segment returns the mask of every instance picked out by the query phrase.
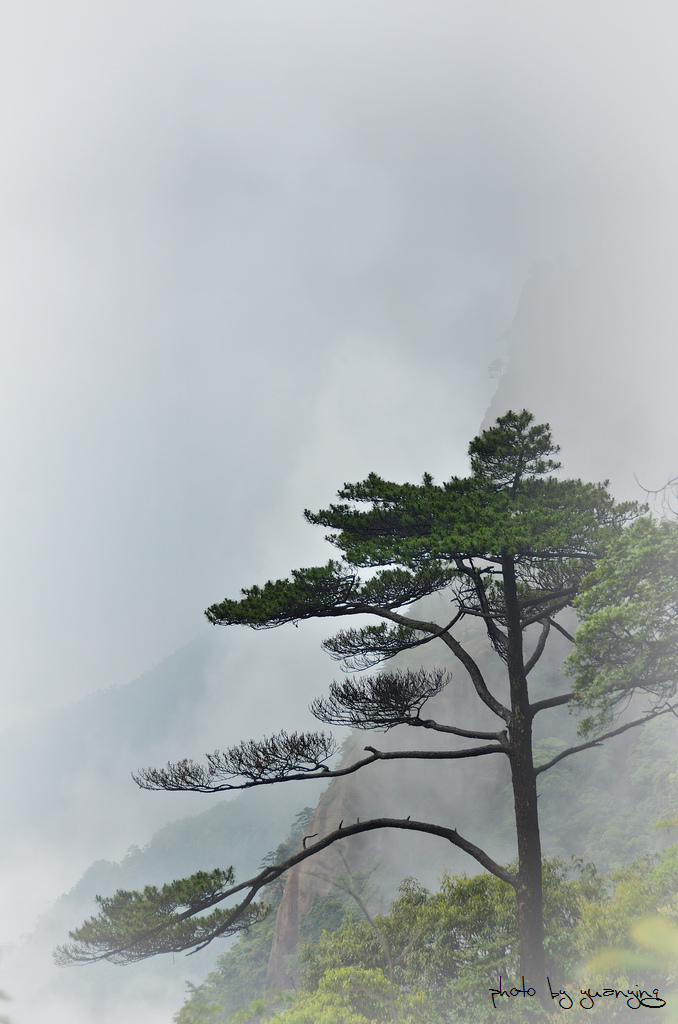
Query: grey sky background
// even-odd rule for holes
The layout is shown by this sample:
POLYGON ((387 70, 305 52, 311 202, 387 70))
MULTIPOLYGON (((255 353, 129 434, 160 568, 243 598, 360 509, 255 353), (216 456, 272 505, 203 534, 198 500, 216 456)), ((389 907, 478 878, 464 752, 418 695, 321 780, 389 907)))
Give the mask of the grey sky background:
MULTIPOLYGON (((494 392, 487 366, 502 351, 531 268, 540 259, 571 265, 587 283, 577 316, 545 342, 538 364, 519 362, 526 404, 554 422, 568 472, 611 477, 621 493, 632 488, 632 470, 657 486, 678 469, 674 452, 678 251, 675 4, 616 2, 406 2, 381 0, 59 3, 5 3, 0 34, 0 278, 2 475, 0 713, 2 728, 26 727, 37 714, 132 679, 204 630, 203 608, 245 586, 328 557, 320 533, 304 526, 300 509, 326 505, 339 485, 374 470, 401 479, 464 473, 467 441, 477 432, 494 392)), ((241 669, 236 701, 226 702, 215 672, 203 719, 206 746, 223 714, 230 740, 294 724, 321 656, 315 652, 298 679, 292 665, 327 632, 309 625, 296 637, 237 636, 223 658, 241 669), (248 662, 255 645, 268 653, 248 662)), ((139 837, 101 827, 69 862, 73 871, 93 856, 116 856, 139 837)), ((55 895, 74 880, 47 849, 55 895)))
POLYGON ((398 475, 453 471, 450 453, 475 432, 491 391, 486 373, 495 340, 509 325, 530 263, 565 252, 577 263, 616 261, 621 251, 651 276, 675 257, 674 13, 670 5, 494 3, 368 3, 21 3, 5 8, 0 79, 3 130, 2 279, 4 473, 2 719, 6 724, 103 686, 126 681, 196 634, 204 606, 267 572, 285 571, 318 543, 300 528, 299 508, 325 501, 336 485, 374 467, 398 475))

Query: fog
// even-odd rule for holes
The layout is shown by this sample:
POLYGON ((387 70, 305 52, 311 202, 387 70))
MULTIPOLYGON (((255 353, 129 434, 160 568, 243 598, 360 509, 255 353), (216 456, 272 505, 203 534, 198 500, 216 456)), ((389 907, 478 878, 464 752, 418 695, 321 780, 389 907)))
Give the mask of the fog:
MULTIPOLYGON (((0 377, 3 448, 1 711, 2 819, 9 826, 2 854, 0 986, 16 997, 9 1007, 14 1024, 28 1022, 28 981, 11 967, 12 949, 50 902, 72 887, 93 859, 118 859, 171 818, 206 809, 204 801, 135 792, 130 769, 307 721, 306 705, 334 674, 317 645, 326 632, 312 624, 286 634, 208 633, 202 609, 250 584, 326 558, 321 534, 305 525, 299 512, 326 504, 340 484, 374 471, 399 479, 464 473, 466 445, 486 417, 519 402, 552 422, 567 474, 610 479, 617 494, 640 496, 633 475, 654 488, 678 471, 675 406, 678 250, 675 34, 678 16, 670 4, 493 2, 278 2, 142 0, 97 4, 6 3, 0 40, 0 109, 3 128, 0 265, 3 372, 0 377), (72 722, 89 721, 82 702, 137 679, 193 640, 206 644, 199 675, 147 739, 119 720, 114 743, 69 739, 67 764, 58 745, 72 722), (497 358, 506 361, 501 382, 487 372, 497 358)), ((120 1002, 109 1010, 135 1024, 169 1020, 180 1002, 173 993, 162 1008, 120 1002)), ((73 1010, 33 1003, 29 1016, 89 1024, 73 1010)), ((145 722, 163 718, 155 689, 145 722)))

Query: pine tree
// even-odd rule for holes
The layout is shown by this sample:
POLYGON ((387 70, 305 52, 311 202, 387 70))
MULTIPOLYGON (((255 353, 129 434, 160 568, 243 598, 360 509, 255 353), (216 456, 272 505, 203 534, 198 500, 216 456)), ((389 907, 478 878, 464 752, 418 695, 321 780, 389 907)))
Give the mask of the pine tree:
POLYGON ((237 886, 220 879, 159 919, 157 898, 149 903, 146 927, 123 893, 106 902, 105 915, 72 934, 75 943, 61 951, 62 959, 136 959, 158 951, 197 947, 243 924, 256 912, 258 893, 292 866, 349 836, 383 828, 430 833, 461 849, 514 890, 520 939, 520 971, 545 999, 545 975, 541 845, 537 799, 537 778, 560 761, 676 708, 672 703, 678 672, 678 525, 649 518, 643 505, 615 502, 605 485, 558 478, 557 452, 548 425, 536 425, 530 412, 508 413, 469 444, 471 475, 437 485, 428 473, 419 484, 397 484, 372 474, 363 482, 343 486, 338 503, 316 513, 305 512, 307 521, 331 531, 328 539, 341 555, 324 566, 293 571, 290 578, 255 586, 206 610, 211 623, 264 629, 314 618, 370 617, 375 622, 342 630, 324 643, 326 650, 353 670, 364 672, 404 651, 435 642, 463 669, 476 700, 494 717, 496 727, 480 730, 427 717, 424 706, 451 681, 448 670, 383 671, 332 683, 328 697, 313 702, 312 713, 325 724, 372 730, 402 725, 447 736, 446 749, 383 751, 370 744, 357 762, 330 768, 337 745, 327 732, 280 734, 209 755, 204 765, 190 760, 138 772, 137 781, 144 788, 218 792, 320 777, 329 779, 364 770, 377 761, 427 759, 438 763, 477 757, 505 757, 510 767, 518 854, 517 869, 508 869, 446 822, 382 818, 338 825, 329 835, 305 838, 300 851, 237 886), (537 716, 566 705, 584 711, 580 741, 541 764, 534 761, 533 724, 537 716), (574 681, 549 698, 531 700, 529 678, 555 631, 575 645, 567 671, 574 681), (493 693, 479 665, 459 636, 459 625, 468 618, 481 622, 504 671, 505 692, 493 693), (445 598, 446 616, 440 621, 419 618, 412 607, 420 598, 439 593, 445 598), (193 915, 241 892, 242 903, 206 918, 193 915), (619 716, 636 692, 646 701, 636 718, 619 722, 619 716), (562 619, 574 607, 581 621, 575 637, 562 619), (120 897, 119 927, 114 901, 120 897))

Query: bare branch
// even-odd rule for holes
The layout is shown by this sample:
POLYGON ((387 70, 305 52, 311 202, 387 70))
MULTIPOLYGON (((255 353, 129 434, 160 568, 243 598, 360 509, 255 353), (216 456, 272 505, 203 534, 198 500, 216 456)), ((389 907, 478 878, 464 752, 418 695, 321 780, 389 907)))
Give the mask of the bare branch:
POLYGON ((564 705, 570 702, 575 695, 573 691, 565 693, 530 704, 530 711, 533 716, 542 710, 550 708, 564 705))
POLYGON ((410 758, 417 759, 447 760, 480 756, 493 753, 501 753, 508 754, 508 747, 501 745, 487 745, 485 746, 460 750, 442 751, 430 750, 426 751, 382 752, 371 746, 364 747, 373 754, 376 760, 383 760, 406 759, 410 758))
POLYGON ((528 626, 541 621, 545 618, 551 619, 554 626, 566 635, 570 636, 553 621, 553 616, 567 607, 571 604, 571 597, 552 603, 549 607, 541 609, 532 615, 520 620, 521 629, 525 629, 528 626))
POLYGON ((505 735, 504 731, 497 732, 493 731, 468 730, 462 728, 439 723, 432 719, 411 718, 405 724, 415 727, 419 727, 447 734, 457 735, 464 738, 483 739, 495 739, 499 741, 505 735))
POLYGON ((653 489, 646 488, 639 480, 634 472, 634 478, 639 486, 652 501, 652 507, 664 518, 676 516, 676 500, 678 497, 678 476, 671 477, 661 488, 653 489))
POLYGON ((574 644, 575 639, 565 628, 552 618, 550 618, 551 625, 567 639, 574 644))
POLYGON ((539 660, 543 653, 550 630, 550 620, 547 618, 542 621, 542 630, 537 644, 533 653, 525 665, 525 675, 529 674, 539 660))
POLYGON ((601 745, 605 740, 623 733, 632 728, 645 724, 662 715, 669 713, 677 714, 678 704, 667 706, 599 736, 591 740, 567 749, 556 756, 548 762, 535 768, 535 776, 550 769, 561 760, 575 753, 601 745))
POLYGON ((470 578, 481 610, 481 615, 484 619, 487 632, 493 646, 498 652, 505 652, 508 644, 508 639, 506 635, 497 624, 497 613, 491 609, 487 598, 487 594, 482 577, 482 571, 478 570, 472 562, 470 566, 466 566, 461 559, 456 559, 455 563, 458 569, 470 578))

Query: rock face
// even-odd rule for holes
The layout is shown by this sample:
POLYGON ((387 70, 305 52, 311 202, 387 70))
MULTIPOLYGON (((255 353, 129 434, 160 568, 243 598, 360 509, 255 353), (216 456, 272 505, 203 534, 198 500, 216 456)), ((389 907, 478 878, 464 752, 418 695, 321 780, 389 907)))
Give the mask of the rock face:
MULTIPOLYGON (((309 912, 314 895, 330 892, 336 880, 348 872, 362 872, 365 868, 365 860, 371 850, 365 837, 356 837, 351 841, 337 844, 288 872, 282 901, 278 911, 267 976, 267 986, 271 988, 288 989, 294 986, 296 979, 290 974, 287 958, 296 951, 299 939, 299 921, 309 912)), ((321 836, 335 829, 342 820, 354 822, 362 804, 360 788, 355 781, 355 775, 345 779, 333 780, 321 798, 307 829, 307 834, 321 836)), ((348 754, 345 760, 349 763, 361 756, 357 745, 348 754)))

